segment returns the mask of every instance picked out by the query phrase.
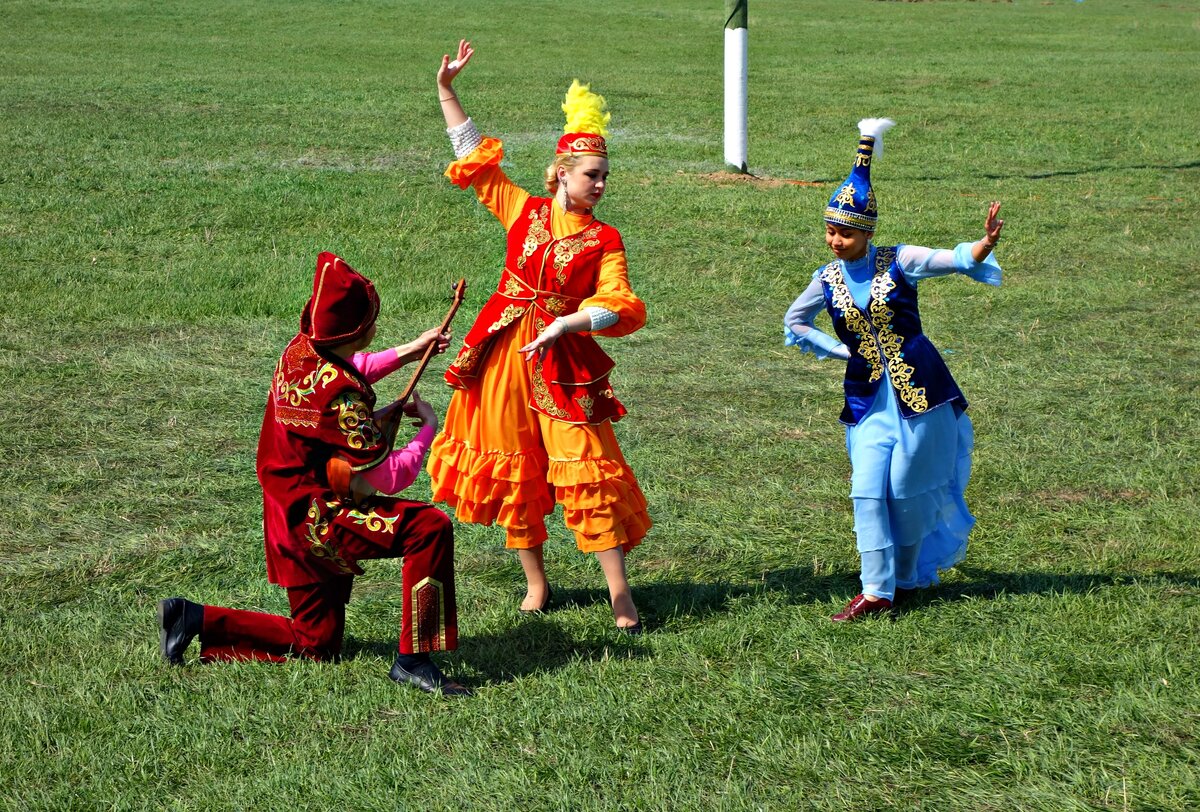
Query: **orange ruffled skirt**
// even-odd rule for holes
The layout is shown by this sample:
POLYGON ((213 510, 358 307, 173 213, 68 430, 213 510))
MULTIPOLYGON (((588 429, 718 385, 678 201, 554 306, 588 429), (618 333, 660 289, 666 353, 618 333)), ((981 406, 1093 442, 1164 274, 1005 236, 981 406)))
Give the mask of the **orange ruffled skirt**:
POLYGON ((611 423, 573 424, 556 421, 530 408, 529 367, 517 349, 535 338, 533 321, 526 316, 496 337, 473 388, 454 391, 443 429, 431 447, 428 470, 432 480, 433 500, 453 507, 459 521, 487 525, 497 523, 505 528, 507 548, 536 548, 547 539, 545 516, 553 512, 556 502, 563 505, 566 528, 574 532, 579 549, 588 554, 618 547, 628 551, 640 543, 652 525, 643 494, 618 445, 611 423))

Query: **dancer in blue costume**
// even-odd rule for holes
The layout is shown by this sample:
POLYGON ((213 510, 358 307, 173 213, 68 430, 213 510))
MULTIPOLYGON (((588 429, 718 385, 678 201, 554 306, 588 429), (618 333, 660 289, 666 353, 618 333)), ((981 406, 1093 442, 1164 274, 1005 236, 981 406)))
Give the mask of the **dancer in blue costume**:
POLYGON ((860 139, 852 171, 830 199, 825 211, 826 241, 836 259, 815 272, 808 287, 785 314, 785 343, 821 357, 846 359, 844 423, 852 471, 851 491, 863 590, 832 618, 836 623, 888 611, 919 588, 938 583, 938 571, 962 561, 974 520, 962 496, 970 474, 973 434, 966 401, 935 347, 922 331, 917 304, 918 281, 957 272, 989 285, 1000 285, 1002 271, 991 255, 1003 228, 998 201, 990 204, 983 239, 945 251, 906 245, 878 247, 871 243, 878 217, 875 195, 870 183, 870 166, 882 153, 882 134, 894 124, 889 118, 859 121, 860 139), (823 308, 831 314, 837 339, 815 328, 812 321, 823 308))

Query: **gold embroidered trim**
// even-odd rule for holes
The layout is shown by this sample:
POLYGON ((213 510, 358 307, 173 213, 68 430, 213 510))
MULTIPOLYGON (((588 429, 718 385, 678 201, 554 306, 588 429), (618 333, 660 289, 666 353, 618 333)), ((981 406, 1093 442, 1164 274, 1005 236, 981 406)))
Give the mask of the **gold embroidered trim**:
POLYGON ((294 383, 288 380, 285 374, 282 358, 276 369, 274 384, 276 400, 292 406, 301 406, 316 390, 317 386, 325 387, 339 376, 338 368, 329 362, 324 362, 302 379, 301 383, 294 383))
POLYGON ((431 589, 435 591, 437 596, 437 617, 432 624, 436 630, 430 641, 434 650, 445 651, 447 646, 445 620, 446 616, 445 605, 445 587, 438 579, 427 576, 411 588, 411 617, 414 653, 422 651, 421 643, 422 633, 432 623, 423 613, 420 597, 422 593, 431 589))
POLYGON ((878 249, 876 257, 876 272, 871 287, 870 316, 878 331, 880 347, 887 362, 887 368, 891 382, 901 400, 916 413, 925 412, 929 407, 925 388, 916 386, 911 382, 916 369, 901 358, 904 338, 894 331, 891 323, 896 313, 887 305, 886 298, 897 287, 888 270, 895 257, 895 249, 878 249))
POLYGON ((472 371, 478 363, 482 353, 480 347, 472 347, 468 348, 464 347, 460 352, 451 366, 464 373, 472 371))
MULTIPOLYGON (((307 513, 307 521, 305 529, 310 545, 310 550, 315 557, 328 560, 335 564, 342 574, 355 574, 353 570, 341 555, 333 539, 330 535, 330 520, 322 517, 319 501, 314 499, 307 513)), ((329 509, 338 507, 338 502, 326 503, 329 509)))
POLYGON ((543 373, 543 362, 539 360, 535 365, 532 377, 532 391, 535 404, 549 416, 566 419, 571 417, 570 413, 558 407, 551 395, 543 373))
POLYGON ((509 276, 506 281, 502 292, 507 296, 514 297, 521 292, 521 286, 515 277, 509 276))
POLYGON ((365 402, 355 393, 345 393, 334 400, 333 405, 337 412, 338 426, 345 436, 349 446, 354 449, 360 449, 378 444, 381 439, 380 431, 372 419, 372 415, 365 402))
POLYGON ((589 420, 593 417, 593 411, 594 399, 585 394, 575 398, 589 420))
POLYGON ((871 366, 869 382, 878 381, 882 375, 882 363, 879 349, 869 323, 857 306, 845 282, 840 261, 835 261, 827 265, 820 278, 831 286, 833 304, 842 313, 848 328, 853 331, 860 340, 858 352, 871 366))
POLYGON ((495 332, 507 326, 525 313, 527 307, 515 305, 507 305, 501 315, 502 316, 487 329, 489 333, 495 332))
POLYGON ((561 316, 567 313, 567 304, 565 300, 556 297, 552 297, 545 300, 546 309, 556 316, 561 316))
POLYGON ((585 249, 599 245, 599 240, 595 237, 600 233, 602 226, 596 223, 578 236, 564 238, 555 244, 553 250, 554 258, 552 263, 556 273, 556 278, 559 284, 566 284, 566 266, 585 249))
POLYGON ((522 248, 523 253, 517 260, 517 269, 524 269, 530 256, 541 246, 550 241, 551 235, 547 227, 550 210, 548 204, 543 204, 539 210, 531 210, 528 216, 530 223, 522 248))

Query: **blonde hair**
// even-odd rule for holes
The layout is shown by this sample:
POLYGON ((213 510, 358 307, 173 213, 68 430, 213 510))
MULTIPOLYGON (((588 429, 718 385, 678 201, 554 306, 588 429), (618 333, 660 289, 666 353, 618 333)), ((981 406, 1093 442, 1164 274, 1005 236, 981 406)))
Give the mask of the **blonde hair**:
POLYGON ((553 195, 557 194, 559 186, 559 181, 557 171, 561 167, 569 171, 573 170, 578 164, 581 156, 566 153, 555 156, 555 160, 545 169, 545 188, 553 195))

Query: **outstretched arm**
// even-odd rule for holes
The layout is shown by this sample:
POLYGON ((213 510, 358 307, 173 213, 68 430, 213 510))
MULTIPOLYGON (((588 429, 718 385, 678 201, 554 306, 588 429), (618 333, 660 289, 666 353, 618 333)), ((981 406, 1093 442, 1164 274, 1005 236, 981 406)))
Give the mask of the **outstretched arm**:
POLYGON ((1002 272, 992 253, 999 239, 1004 223, 998 216, 1001 204, 993 201, 989 206, 985 224, 985 236, 974 242, 964 242, 952 249, 934 249, 910 245, 900 245, 897 259, 906 278, 912 285, 924 279, 956 273, 963 274, 977 281, 996 286, 1001 284, 1002 272))
POLYGON ((426 331, 413 341, 375 353, 360 352, 353 355, 350 361, 369 383, 373 384, 405 365, 422 357, 428 344, 437 341, 437 354, 445 353, 451 339, 451 332, 440 334, 436 327, 426 331))
POLYGON ((437 87, 439 100, 448 130, 465 124, 468 118, 453 88, 453 81, 464 68, 473 55, 474 51, 469 41, 464 39, 459 42, 457 54, 452 60, 450 54, 444 54, 437 75, 437 87))

